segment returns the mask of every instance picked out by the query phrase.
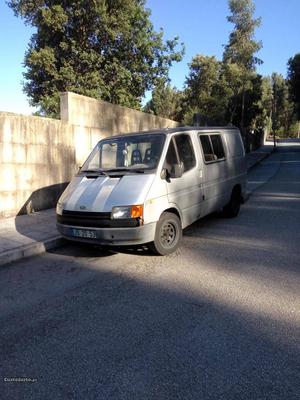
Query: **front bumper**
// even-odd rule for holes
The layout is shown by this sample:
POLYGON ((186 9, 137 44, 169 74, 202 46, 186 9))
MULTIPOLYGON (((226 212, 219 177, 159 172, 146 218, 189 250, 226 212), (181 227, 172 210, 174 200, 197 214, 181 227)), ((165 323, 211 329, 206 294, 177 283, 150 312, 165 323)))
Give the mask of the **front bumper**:
POLYGON ((124 228, 119 227, 117 228, 105 228, 85 227, 65 225, 57 223, 56 225, 58 230, 65 238, 70 240, 90 243, 102 245, 116 245, 114 246, 126 245, 145 244, 153 241, 155 233, 156 223, 152 223, 136 227, 124 228), (88 234, 84 237, 77 237, 78 231, 84 236, 86 232, 88 234), (85 237, 89 235, 94 237, 85 237))

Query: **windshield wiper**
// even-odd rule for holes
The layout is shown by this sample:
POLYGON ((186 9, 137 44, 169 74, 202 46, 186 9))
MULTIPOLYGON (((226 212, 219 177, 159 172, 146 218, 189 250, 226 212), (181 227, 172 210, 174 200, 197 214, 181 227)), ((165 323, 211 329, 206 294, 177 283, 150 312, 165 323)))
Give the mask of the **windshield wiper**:
POLYGON ((108 176, 108 175, 105 171, 101 170, 95 170, 90 169, 86 170, 82 170, 79 172, 88 173, 96 173, 100 175, 103 175, 108 176))
POLYGON ((128 171, 132 171, 136 173, 145 173, 145 171, 141 169, 131 169, 128 171))
POLYGON ((120 167, 116 168, 106 169, 106 172, 127 172, 140 173, 144 173, 144 170, 140 169, 135 169, 124 167, 120 167))

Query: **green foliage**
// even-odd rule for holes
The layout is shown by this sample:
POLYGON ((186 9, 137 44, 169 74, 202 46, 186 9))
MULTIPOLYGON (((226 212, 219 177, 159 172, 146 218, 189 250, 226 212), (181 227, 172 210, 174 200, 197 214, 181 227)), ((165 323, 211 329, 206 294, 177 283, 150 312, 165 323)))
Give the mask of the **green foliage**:
POLYGON ((172 87, 169 83, 159 82, 155 87, 152 93, 152 98, 144 107, 143 111, 152 113, 162 117, 167 118, 181 122, 182 120, 182 109, 183 93, 172 87))
POLYGON ((188 123, 192 123, 193 113, 200 113, 202 121, 202 123, 219 124, 224 123, 227 103, 227 97, 225 93, 227 89, 226 84, 222 79, 222 63, 217 60, 214 56, 210 57, 202 55, 198 55, 194 57, 189 65, 190 71, 185 83, 186 87, 185 92, 185 121, 188 123))
POLYGON ((185 122, 192 123, 193 113, 199 113, 201 116, 201 123, 212 125, 225 125, 229 123, 233 124, 240 125, 241 110, 242 102, 242 96, 245 95, 245 107, 247 110, 247 114, 245 118, 245 124, 250 127, 256 117, 259 107, 258 103, 261 93, 260 86, 262 78, 253 71, 249 71, 247 76, 248 81, 244 81, 245 72, 243 68, 235 63, 226 63, 218 61, 215 57, 209 57, 201 55, 197 55, 192 61, 190 65, 190 71, 186 80, 185 99, 185 122))
POLYGON ((290 92, 291 98, 294 103, 297 116, 298 120, 300 120, 300 52, 293 57, 289 59, 288 64, 288 79, 290 90, 290 92))
POLYGON ((222 63, 215 58, 199 55, 193 58, 190 66, 190 71, 186 80, 185 99, 185 122, 191 122, 193 113, 200 113, 203 117, 202 122, 210 124, 225 124, 232 123, 241 127, 245 126, 249 128, 256 125, 259 121, 258 115, 261 111, 260 97, 262 93, 261 87, 262 79, 255 71, 255 65, 262 62, 254 55, 263 45, 253 39, 255 28, 260 25, 260 19, 253 19, 254 7, 252 0, 229 0, 229 7, 232 14, 226 19, 235 25, 229 37, 229 42, 225 47, 222 63))
MULTIPOLYGON (((246 144, 249 145, 244 128, 252 131, 273 130, 277 133, 284 133, 288 132, 293 121, 293 107, 289 97, 289 87, 286 80, 280 75, 274 74, 270 77, 263 78, 255 71, 255 66, 262 62, 254 55, 262 46, 261 42, 256 42, 253 38, 255 28, 260 25, 260 19, 253 19, 254 7, 252 0, 228 0, 231 13, 227 20, 235 25, 230 35, 228 44, 225 48, 222 63, 214 57, 199 55, 192 59, 189 74, 186 80, 183 105, 185 122, 193 123, 193 114, 198 113, 202 116, 202 123, 213 124, 226 124, 231 123, 242 128, 246 144)), ((300 108, 300 53, 290 59, 288 64, 289 68, 288 76, 292 99, 300 108)))
POLYGON ((283 131, 287 132, 292 124, 293 116, 293 106, 289 99, 289 90, 287 81, 286 81, 281 74, 273 73, 271 77, 272 85, 273 96, 272 103, 272 128, 275 133, 278 133, 283 130, 283 131))
POLYGON ((291 138, 300 138, 300 121, 294 121, 291 126, 289 130, 288 135, 291 138))
POLYGON ((39 106, 42 114, 56 117, 59 113, 59 92, 70 91, 109 101, 113 103, 140 109, 140 101, 146 90, 150 90, 158 81, 167 79, 169 68, 173 62, 182 60, 183 47, 177 52, 178 38, 164 42, 162 31, 155 32, 149 18, 150 12, 145 6, 145 0, 11 0, 8 5, 14 10, 15 14, 24 18, 26 23, 36 27, 36 32, 32 37, 24 59, 26 68, 24 90, 29 97, 32 105, 39 106))
POLYGON ((254 69, 256 64, 262 63, 262 61, 253 55, 262 47, 262 43, 258 42, 253 39, 255 28, 260 26, 261 20, 260 18, 254 20, 253 16, 255 9, 252 0, 229 0, 229 7, 232 14, 226 19, 234 25, 234 30, 230 33, 229 42, 225 47, 225 50, 223 56, 223 60, 228 63, 235 63, 245 68, 245 70, 249 70, 254 69))
MULTIPOLYGON (((227 103, 226 120, 230 123, 236 123, 239 125, 239 120, 241 113, 241 98, 243 94, 243 90, 250 89, 250 81, 245 82, 245 73, 243 68, 236 63, 222 63, 222 86, 224 89, 224 95, 227 99, 227 103)), ((224 97, 222 100, 224 101, 224 97)))
POLYGON ((236 76, 232 75, 235 89, 233 95, 230 99, 230 120, 242 128, 253 126, 253 121, 256 117, 255 113, 258 109, 258 105, 250 102, 257 101, 256 95, 254 91, 257 87, 257 80, 260 79, 255 71, 255 66, 263 62, 254 55, 262 48, 262 43, 254 40, 254 34, 255 28, 259 26, 261 22, 260 18, 256 19, 253 18, 255 8, 252 0, 229 0, 229 8, 232 14, 226 18, 228 21, 234 24, 234 28, 229 37, 229 41, 225 48, 223 56, 223 62, 229 65, 235 64, 234 69, 238 70, 236 76), (248 118, 251 114, 252 118, 248 118))
POLYGON ((261 89, 260 87, 261 94, 260 98, 257 103, 259 109, 259 113, 255 116, 255 123, 256 127, 265 128, 270 133, 272 126, 272 119, 271 121, 272 116, 273 94, 272 81, 270 77, 263 77, 261 81, 261 89))
MULTIPOLYGON (((244 96, 245 94, 244 103, 245 112, 244 115, 244 126, 253 130, 263 127, 257 124, 257 119, 261 112, 260 103, 262 96, 262 76, 254 72, 249 78, 248 87, 245 88, 244 96)), ((239 112, 236 117, 237 119, 233 122, 237 125, 240 122, 239 117, 239 112)))

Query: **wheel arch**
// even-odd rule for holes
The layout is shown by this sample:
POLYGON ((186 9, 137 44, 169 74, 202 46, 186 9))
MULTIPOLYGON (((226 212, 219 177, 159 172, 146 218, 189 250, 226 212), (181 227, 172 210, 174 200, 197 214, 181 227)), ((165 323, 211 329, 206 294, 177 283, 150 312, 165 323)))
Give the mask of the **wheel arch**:
POLYGON ((178 217, 180 221, 182 227, 182 216, 179 210, 174 206, 173 206, 169 208, 164 210, 161 214, 161 215, 166 212, 172 213, 178 216, 178 217))

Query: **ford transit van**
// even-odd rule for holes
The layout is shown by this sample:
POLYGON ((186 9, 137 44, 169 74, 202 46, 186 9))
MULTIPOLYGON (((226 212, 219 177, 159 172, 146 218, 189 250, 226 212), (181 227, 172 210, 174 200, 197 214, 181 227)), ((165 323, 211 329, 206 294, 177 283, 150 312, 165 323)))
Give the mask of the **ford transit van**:
POLYGON ((105 138, 98 143, 86 161, 61 196, 57 205, 57 229, 67 239, 103 245, 125 245, 148 244, 158 255, 166 255, 176 250, 180 242, 183 229, 198 219, 217 210, 222 210, 227 217, 234 217, 238 215, 246 186, 246 168, 244 147, 239 130, 233 127, 217 128, 208 127, 198 128, 183 127, 170 129, 128 134, 105 138))

